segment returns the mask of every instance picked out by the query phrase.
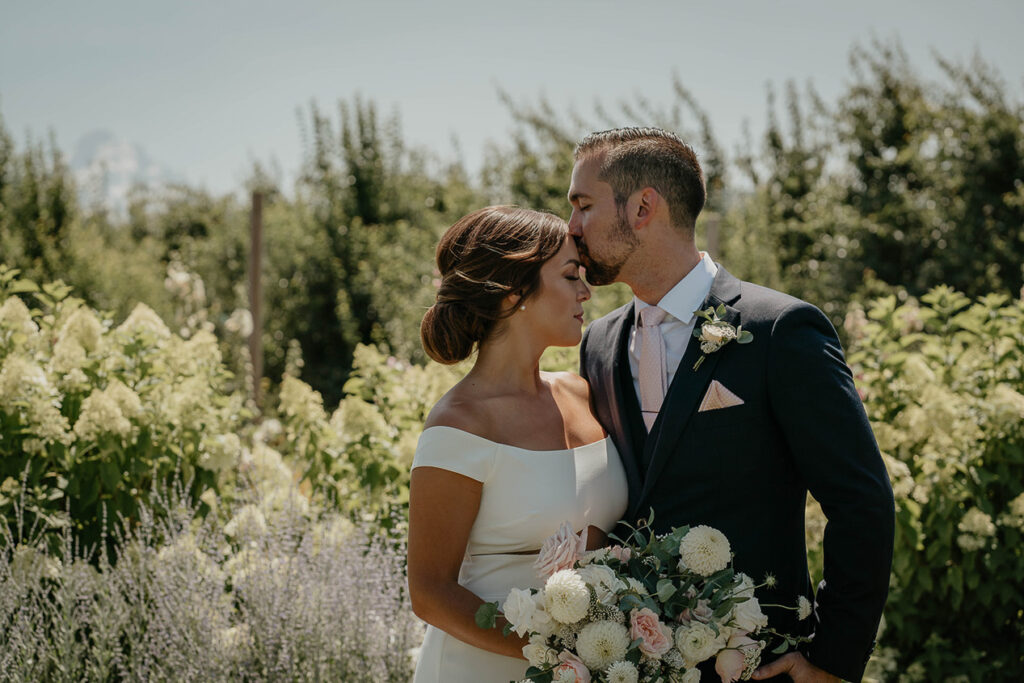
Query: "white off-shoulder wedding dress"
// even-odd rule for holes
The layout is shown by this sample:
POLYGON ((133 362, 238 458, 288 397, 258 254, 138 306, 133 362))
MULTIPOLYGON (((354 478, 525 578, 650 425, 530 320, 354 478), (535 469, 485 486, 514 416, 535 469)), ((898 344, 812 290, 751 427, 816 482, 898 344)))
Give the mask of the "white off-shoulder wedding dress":
MULTIPOLYGON (((510 588, 540 588, 542 584, 533 566, 536 554, 517 554, 536 550, 567 520, 577 532, 591 525, 609 532, 627 508, 627 480, 617 452, 610 438, 570 449, 536 451, 498 443, 452 427, 436 426, 425 429, 420 438, 412 467, 437 467, 466 476, 484 483, 479 511, 471 530, 458 582, 485 601, 503 602, 510 588)), ((433 626, 428 626, 419 657, 414 683, 505 683, 522 679, 529 664, 524 660, 491 653, 463 642, 433 626)))

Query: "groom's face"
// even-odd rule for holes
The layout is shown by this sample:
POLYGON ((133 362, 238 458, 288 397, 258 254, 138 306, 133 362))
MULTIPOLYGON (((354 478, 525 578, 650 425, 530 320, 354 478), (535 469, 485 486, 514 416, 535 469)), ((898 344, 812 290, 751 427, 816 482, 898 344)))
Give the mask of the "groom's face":
POLYGON ((619 280, 621 270, 640 243, 624 214, 617 205, 611 185, 599 179, 598 174, 603 155, 597 154, 578 160, 574 167, 568 197, 573 210, 568 224, 570 233, 575 239, 587 281, 592 285, 606 285, 619 280))

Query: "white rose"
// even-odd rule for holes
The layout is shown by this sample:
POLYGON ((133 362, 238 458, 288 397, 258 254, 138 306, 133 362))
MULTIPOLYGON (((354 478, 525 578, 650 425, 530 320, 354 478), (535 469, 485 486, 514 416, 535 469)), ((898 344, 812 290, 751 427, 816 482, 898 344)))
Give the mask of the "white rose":
POLYGON ((557 651, 549 647, 544 637, 536 634, 530 637, 529 642, 522 650, 524 657, 529 661, 530 665, 539 668, 543 668, 554 665, 558 663, 558 655, 557 651))
POLYGON ((733 612, 733 620, 738 628, 749 633, 757 633, 759 629, 767 626, 768 618, 763 613, 756 597, 753 597, 753 586, 737 591, 737 596, 749 598, 736 605, 733 612))
POLYGON ((519 637, 525 636, 530 631, 536 609, 536 604, 530 591, 516 588, 512 588, 509 593, 502 607, 502 611, 505 617, 510 623, 519 637))
POLYGON ((593 564, 577 569, 578 573, 585 583, 594 588, 597 599, 606 606, 611 606, 617 603, 616 587, 618 583, 614 572, 611 568, 604 565, 593 564))
POLYGON ((536 606, 536 610, 533 614, 530 630, 540 634, 546 638, 552 635, 558 627, 558 625, 545 608, 545 597, 543 592, 537 592, 532 596, 536 606))
POLYGON ((716 655, 726 644, 728 638, 723 638, 724 633, 716 635, 714 630, 709 626, 699 622, 693 622, 689 626, 681 627, 676 631, 675 638, 676 645, 683 657, 687 666, 691 668, 704 661, 716 655))
POLYGON ((718 345, 720 345, 736 337, 735 331, 731 326, 727 324, 705 323, 701 328, 700 341, 718 345))

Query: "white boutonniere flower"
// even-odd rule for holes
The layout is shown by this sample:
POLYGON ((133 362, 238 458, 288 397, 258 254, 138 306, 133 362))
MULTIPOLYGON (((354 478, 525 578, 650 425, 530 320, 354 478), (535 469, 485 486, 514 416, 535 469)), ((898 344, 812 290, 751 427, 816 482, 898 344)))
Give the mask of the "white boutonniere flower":
POLYGON ((753 334, 742 329, 742 326, 736 327, 720 318, 726 314, 724 303, 716 308, 710 307, 694 314, 704 319, 704 323, 694 329, 693 336, 700 341, 702 355, 694 365, 692 370, 696 371, 709 354, 716 352, 729 342, 734 340, 741 344, 746 344, 753 340, 753 334))

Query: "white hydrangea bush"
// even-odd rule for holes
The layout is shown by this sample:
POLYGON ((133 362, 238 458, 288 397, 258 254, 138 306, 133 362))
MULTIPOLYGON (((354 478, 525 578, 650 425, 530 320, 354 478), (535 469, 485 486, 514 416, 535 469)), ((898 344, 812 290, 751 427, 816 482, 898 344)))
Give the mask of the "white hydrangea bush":
POLYGON ((979 671, 1019 671, 1024 658, 1019 611, 1024 598, 1024 556, 1020 551, 1024 535, 1024 301, 995 293, 973 301, 946 287, 939 287, 918 300, 887 296, 848 316, 847 330, 851 337, 849 360, 890 475, 896 502, 896 538, 891 586, 874 674, 884 678, 890 669, 921 672, 917 680, 949 679, 964 676, 973 680, 979 671))
POLYGON ((78 541, 93 546, 120 516, 133 517, 153 486, 177 478, 190 482, 194 496, 218 487, 223 473, 235 471, 244 449, 237 433, 245 416, 244 397, 226 389, 229 375, 222 362, 216 338, 200 329, 186 339, 172 332, 150 308, 140 303, 120 325, 86 306, 59 282, 41 287, 17 277, 17 271, 0 267, 0 510, 10 510, 14 500, 22 500, 24 512, 49 529, 72 525, 78 541))

